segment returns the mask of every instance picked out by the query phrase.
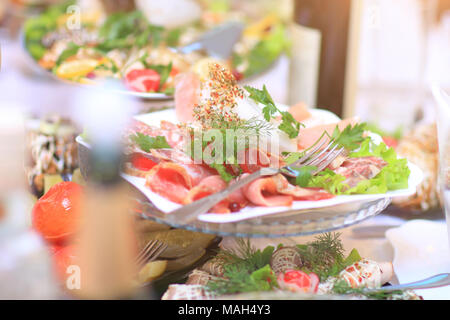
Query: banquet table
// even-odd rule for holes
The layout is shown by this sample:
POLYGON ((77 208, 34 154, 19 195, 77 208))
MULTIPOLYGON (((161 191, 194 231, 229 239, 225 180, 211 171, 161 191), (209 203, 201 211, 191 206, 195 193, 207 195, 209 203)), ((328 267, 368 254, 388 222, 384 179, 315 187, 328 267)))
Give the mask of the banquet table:
MULTIPOLYGON (((336 231, 342 233, 343 246, 348 252, 353 248, 357 249, 362 257, 378 261, 392 261, 396 275, 391 284, 410 282, 423 279, 437 273, 450 272, 450 262, 449 241, 447 233, 447 227, 441 211, 437 218, 432 221, 426 220, 427 215, 417 216, 421 219, 407 219, 386 214, 382 214, 356 225, 336 231), (372 235, 362 232, 362 227, 372 227, 375 226, 393 226, 384 234, 372 235), (414 229, 414 233, 407 232, 408 228, 414 229)), ((70 116, 70 95, 73 88, 49 78, 43 77, 33 70, 18 41, 7 40, 1 42, 2 52, 2 68, 0 74, 0 102, 21 106, 30 112, 39 115, 51 112, 57 112, 63 116, 70 116)), ((286 62, 282 60, 271 74, 265 76, 272 79, 272 83, 279 85, 274 90, 279 101, 287 95, 281 89, 288 87, 282 82, 287 80, 286 73, 288 68, 286 62)), ((314 235, 309 236, 269 239, 259 238, 250 240, 255 247, 262 248, 268 245, 304 243, 313 239, 314 235)), ((450 287, 420 290, 417 292, 426 299, 450 299, 450 287)), ((227 237, 222 240, 221 247, 233 247, 233 237, 227 237)), ((258 78, 256 84, 262 81, 258 78)))

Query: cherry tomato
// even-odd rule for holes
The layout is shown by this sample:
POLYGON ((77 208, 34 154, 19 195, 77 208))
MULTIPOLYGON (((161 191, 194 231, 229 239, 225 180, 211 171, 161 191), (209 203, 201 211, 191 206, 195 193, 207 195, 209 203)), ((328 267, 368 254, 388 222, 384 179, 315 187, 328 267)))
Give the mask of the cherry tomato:
POLYGON ((155 70, 149 69, 135 69, 126 74, 125 80, 127 87, 131 90, 139 92, 154 92, 159 89, 160 81, 160 76, 155 70))
POLYGON ((74 182, 61 182, 50 188, 46 194, 37 201, 32 210, 32 227, 36 230, 47 240, 54 243, 60 243, 74 235, 78 229, 81 211, 80 206, 82 191, 82 187, 74 182))
POLYGON ((141 154, 137 153, 132 155, 131 160, 132 165, 138 170, 147 171, 154 167, 156 164, 155 162, 141 154))

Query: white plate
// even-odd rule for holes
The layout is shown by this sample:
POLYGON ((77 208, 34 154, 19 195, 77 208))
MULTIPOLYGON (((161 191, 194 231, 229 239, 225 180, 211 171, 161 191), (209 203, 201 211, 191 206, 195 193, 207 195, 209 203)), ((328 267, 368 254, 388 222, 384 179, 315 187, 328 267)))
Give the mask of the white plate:
MULTIPOLYGON (((367 202, 385 198, 405 197, 415 194, 417 187, 423 179, 423 173, 415 164, 408 163, 411 172, 408 183, 408 188, 394 191, 390 191, 385 194, 338 196, 334 198, 320 201, 295 201, 291 207, 247 207, 236 213, 224 214, 218 214, 210 213, 201 215, 197 218, 201 221, 213 223, 225 223, 236 222, 259 217, 290 211, 299 211, 309 209, 323 208, 355 202, 367 202)), ((173 202, 153 192, 145 186, 145 179, 123 174, 123 178, 133 185, 145 195, 157 208, 163 212, 168 213, 180 207, 182 205, 173 202)), ((135 116, 136 119, 150 125, 159 126, 161 120, 167 120, 176 123, 176 117, 174 108, 153 113, 135 116)), ((315 126, 320 123, 333 123, 340 120, 337 116, 327 110, 315 109, 311 109, 314 118, 319 119, 314 122, 315 126)), ((85 146, 90 147, 81 139, 76 140, 85 146)), ((379 136, 373 135, 375 140, 382 140, 379 136)), ((287 106, 278 106, 284 110, 287 106)))

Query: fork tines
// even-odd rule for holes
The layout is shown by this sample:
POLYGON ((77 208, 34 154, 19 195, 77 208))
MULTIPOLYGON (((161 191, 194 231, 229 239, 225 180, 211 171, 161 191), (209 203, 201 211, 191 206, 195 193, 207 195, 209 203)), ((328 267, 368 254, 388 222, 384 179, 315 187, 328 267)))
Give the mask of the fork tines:
POLYGON ((162 253, 167 247, 167 246, 168 245, 161 241, 157 240, 150 240, 146 245, 140 252, 136 258, 135 263, 139 266, 144 264, 150 261, 152 261, 159 257, 162 253))
POLYGON ((315 166, 318 168, 312 174, 316 174, 321 171, 325 168, 334 160, 343 153, 344 149, 343 147, 339 148, 339 144, 338 146, 333 139, 324 147, 326 143, 327 139, 322 139, 319 143, 310 150, 302 157, 298 160, 290 165, 288 166, 293 168, 297 167, 310 166, 315 166))

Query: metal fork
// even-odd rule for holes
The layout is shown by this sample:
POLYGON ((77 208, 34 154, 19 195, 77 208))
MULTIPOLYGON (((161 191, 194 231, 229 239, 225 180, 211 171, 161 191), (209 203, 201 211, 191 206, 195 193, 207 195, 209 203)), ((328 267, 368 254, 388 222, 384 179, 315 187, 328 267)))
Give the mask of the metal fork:
POLYGON ((139 267, 140 267, 147 263, 155 260, 164 252, 168 245, 165 243, 161 241, 157 240, 150 240, 142 250, 140 251, 135 260, 135 264, 139 267))
POLYGON ((442 274, 438 274, 420 281, 404 284, 399 285, 387 286, 379 288, 371 289, 365 289, 365 292, 373 292, 390 291, 405 290, 422 289, 435 288, 450 285, 450 273, 444 273, 442 274))
POLYGON ((266 176, 272 176, 280 173, 289 177, 296 177, 298 173, 297 169, 306 166, 316 166, 317 168, 311 175, 315 175, 323 170, 344 151, 343 147, 339 148, 339 145, 332 140, 322 149, 326 142, 326 140, 319 141, 316 145, 297 161, 287 166, 279 168, 273 168, 271 167, 263 168, 231 184, 226 188, 221 191, 191 203, 171 212, 167 215, 167 219, 174 225, 182 225, 187 224, 193 221, 200 215, 205 213, 218 203, 227 197, 233 192, 241 188, 259 178, 266 176))

